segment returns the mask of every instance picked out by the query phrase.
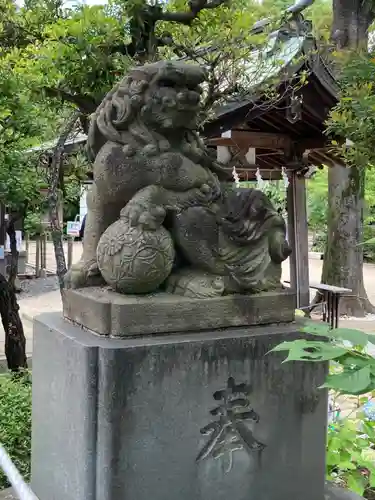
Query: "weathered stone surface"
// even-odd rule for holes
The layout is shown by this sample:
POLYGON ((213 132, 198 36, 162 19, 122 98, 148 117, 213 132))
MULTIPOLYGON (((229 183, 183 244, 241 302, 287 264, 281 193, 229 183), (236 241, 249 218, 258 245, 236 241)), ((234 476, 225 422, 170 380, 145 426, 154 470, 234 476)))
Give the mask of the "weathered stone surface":
POLYGON ((325 496, 325 500, 364 500, 363 497, 362 497, 351 491, 340 488, 328 482, 326 483, 325 496))
POLYGON ((151 230, 147 230, 138 226, 132 226, 127 218, 123 216, 108 228, 101 237, 97 249, 97 256, 99 269, 106 282, 116 291, 122 293, 146 293, 153 292, 160 287, 170 274, 174 263, 175 253, 172 239, 168 231, 162 226, 151 230))
MULTIPOLYGON (((198 270, 211 273, 213 277, 222 276, 225 293, 258 293, 262 291, 281 290, 282 262, 290 256, 291 250, 286 240, 286 229, 284 220, 263 192, 255 189, 230 189, 223 192, 213 207, 193 206, 183 210, 174 217, 171 231, 185 259, 191 265, 187 269, 198 270)), ((182 287, 174 292, 184 295, 182 287)), ((198 275, 195 280, 198 286, 201 280, 198 275)))
POLYGON ((235 328, 187 334, 114 339, 97 336, 68 323, 53 312, 39 317, 34 326, 32 489, 41 500, 164 500, 324 500, 324 464, 327 410, 326 392, 316 389, 325 378, 325 368, 322 364, 282 363, 279 353, 266 354, 278 342, 297 337, 295 324, 250 328, 235 328), (238 400, 230 410, 232 398, 238 400))
MULTIPOLYGON (((94 424, 96 420, 97 382, 97 350, 92 337, 92 349, 86 344, 82 348, 65 335, 56 334, 53 323, 41 328, 34 325, 33 340, 33 354, 32 463, 37 479, 36 485, 31 484, 32 489, 40 500, 57 500, 62 499, 79 500, 91 500, 95 498, 93 491, 94 485, 95 449, 96 430, 94 424), (44 432, 38 424, 43 418, 44 410, 50 412, 48 425, 44 432), (42 456, 44 461, 43 470, 35 466, 42 456), (52 372, 48 375, 44 370, 43 364, 52 372), (51 326, 49 339, 45 336, 51 326), (50 349, 58 349, 55 353, 47 351, 50 349), (43 410, 43 405, 49 400, 47 407, 43 410), (48 377, 42 382, 42 376, 48 377), (70 461, 71 465, 66 464, 70 461)), ((71 328, 66 328, 64 333, 73 332, 71 328)), ((51 316, 61 317, 59 312, 51 316)), ((62 318, 58 323, 62 326, 62 318)))
POLYGON ((197 299, 164 293, 141 296, 122 295, 100 287, 93 287, 75 290, 66 290, 64 300, 64 317, 101 335, 124 337, 131 335, 176 332, 181 332, 238 326, 246 326, 287 322, 294 321, 294 313, 295 295, 287 290, 280 292, 266 292, 255 295, 235 295, 205 299, 197 299))
POLYGON ((66 318, 93 331, 102 335, 111 335, 112 321, 111 313, 112 303, 110 299, 111 294, 107 289, 99 287, 91 287, 87 289, 73 290, 69 289, 64 291, 63 304, 63 313, 66 318))

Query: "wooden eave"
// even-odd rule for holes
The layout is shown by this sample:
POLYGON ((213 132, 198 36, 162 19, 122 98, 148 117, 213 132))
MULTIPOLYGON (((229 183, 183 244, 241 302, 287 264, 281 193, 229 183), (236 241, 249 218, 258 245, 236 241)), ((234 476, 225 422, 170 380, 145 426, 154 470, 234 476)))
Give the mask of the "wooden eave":
POLYGON ((337 85, 333 76, 315 49, 315 42, 311 39, 307 39, 303 47, 303 63, 297 66, 289 66, 287 73, 289 78, 305 69, 308 74, 307 84, 296 91, 294 95, 302 97, 301 116, 294 124, 287 120, 287 111, 292 91, 288 91, 286 79, 281 82, 278 91, 282 98, 267 107, 267 101, 255 95, 239 102, 232 103, 217 111, 216 117, 205 126, 204 130, 209 146, 227 146, 235 157, 243 159, 250 147, 256 149, 256 160, 254 165, 239 167, 251 170, 258 168, 262 170, 279 170, 289 164, 289 168, 305 168, 310 165, 331 165, 340 161, 333 156, 329 140, 325 134, 325 122, 330 111, 337 101, 337 85), (291 167, 293 158, 301 158, 300 166, 291 167), (231 137, 222 137, 222 133, 231 130, 231 137))

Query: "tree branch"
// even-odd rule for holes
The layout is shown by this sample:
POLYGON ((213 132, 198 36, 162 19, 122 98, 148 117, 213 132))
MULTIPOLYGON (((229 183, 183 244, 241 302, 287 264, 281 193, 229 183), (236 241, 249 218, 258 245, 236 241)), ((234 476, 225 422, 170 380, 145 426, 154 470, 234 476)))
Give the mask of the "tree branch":
POLYGON ((69 102, 77 106, 77 107, 82 114, 88 115, 94 113, 98 105, 95 101, 90 95, 84 94, 72 94, 64 90, 47 87, 44 87, 43 89, 47 96, 54 98, 58 98, 64 101, 69 102))
POLYGON ((199 13, 203 10, 214 9, 220 6, 228 3, 228 0, 190 0, 188 3, 189 7, 189 11, 185 12, 172 12, 164 11, 158 12, 158 16, 156 21, 167 21, 185 24, 190 25, 192 21, 198 17, 199 13))

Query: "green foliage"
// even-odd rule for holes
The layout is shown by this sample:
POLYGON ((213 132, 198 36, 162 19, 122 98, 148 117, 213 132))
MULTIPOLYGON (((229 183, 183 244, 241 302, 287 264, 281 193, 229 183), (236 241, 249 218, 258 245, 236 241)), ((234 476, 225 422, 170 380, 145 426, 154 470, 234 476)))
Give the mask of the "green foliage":
POLYGON ((24 220, 24 229, 27 234, 31 237, 42 234, 44 230, 44 227, 42 223, 42 212, 36 210, 32 212, 29 212, 26 216, 24 220))
POLYGON ((374 90, 375 72, 375 62, 374 53, 365 53, 346 54, 342 55, 340 61, 342 69, 340 81, 340 100, 336 107, 331 111, 327 129, 327 133, 337 138, 332 142, 350 165, 365 167, 369 164, 375 164, 375 94, 374 90), (344 144, 345 139, 352 141, 351 145, 344 144))
MULTIPOLYGON (((16 77, 27 83, 28 88, 42 102, 46 96, 69 102, 86 114, 92 113, 103 97, 134 62, 127 54, 131 38, 134 21, 142 24, 142 14, 154 8, 142 0, 123 1, 115 0, 106 5, 77 5, 69 9, 51 8, 51 3, 46 0, 26 2, 24 9, 11 13, 13 30, 22 30, 27 26, 27 32, 33 34, 21 42, 18 38, 8 47, 3 59, 16 77)), ((203 11, 190 25, 170 22, 159 22, 156 26, 156 35, 163 36, 167 32, 173 37, 174 45, 162 47, 157 53, 150 48, 150 54, 145 53, 142 60, 164 57, 176 57, 176 53, 194 52, 198 46, 215 45, 220 47, 220 60, 205 61, 208 65, 213 64, 222 77, 217 84, 223 86, 223 76, 231 75, 231 84, 239 74, 232 61, 239 61, 240 52, 248 51, 260 37, 250 37, 249 28, 259 17, 260 8, 256 2, 246 3, 240 0, 234 0, 227 5, 203 11), (239 35, 246 43, 246 49, 241 49, 233 42, 239 35), (220 62, 225 60, 225 70, 220 62)), ((163 7, 170 11, 187 12, 186 0, 176 0, 163 7)))
POLYGON ((97 105, 119 76, 125 72, 131 61, 113 48, 129 41, 123 28, 124 20, 121 15, 114 17, 108 14, 104 6, 77 6, 77 8, 65 11, 64 16, 51 23, 41 26, 40 30, 42 41, 37 41, 22 49, 16 48, 9 54, 8 58, 14 66, 14 71, 34 89, 45 89, 48 95, 58 97, 60 93, 81 96, 82 101, 86 99, 88 107, 97 105))
POLYGON ((321 231, 319 232, 326 231, 328 202, 328 169, 324 168, 323 170, 318 170, 311 179, 307 180, 307 202, 308 220, 309 228, 315 231, 321 231))
MULTIPOLYGON (((330 424, 328 430, 326 465, 327 480, 328 479, 340 485, 348 488, 361 496, 364 495, 368 498, 372 498, 375 493, 375 422, 366 420, 364 416, 360 414, 353 417, 343 419, 330 424)), ((364 397, 362 404, 366 401, 364 397)))
POLYGON ((284 185, 277 181, 275 182, 267 182, 263 190, 263 191, 269 198, 273 204, 276 209, 284 213, 286 208, 286 193, 284 185))
MULTIPOLYGON (((368 397, 359 397, 365 394, 371 394, 375 389, 375 358, 366 353, 366 347, 370 344, 375 344, 375 336, 358 330, 345 328, 330 329, 326 324, 314 322, 307 322, 301 331, 310 337, 279 344, 271 351, 276 352, 286 351, 288 355, 284 362, 292 361, 307 362, 318 362, 331 361, 331 369, 322 388, 328 388, 338 395, 351 395, 358 396, 358 405, 362 406, 368 401, 368 397), (311 340, 311 336, 321 338, 321 340, 311 340)), ((336 483, 370 499, 375 495, 375 422, 367 420, 365 416, 354 410, 351 415, 335 421, 329 425, 328 430, 326 469, 327 478, 336 483)))
MULTIPOLYGON (((6 52, 2 53, 0 49, 0 201, 7 205, 14 211, 23 211, 26 206, 30 209, 40 204, 40 188, 44 175, 36 168, 38 163, 37 154, 25 153, 28 148, 53 137, 59 124, 54 107, 49 106, 49 101, 36 102, 30 92, 29 83, 14 69, 14 65, 6 52)), ((0 23, 0 44, 1 42, 1 28, 6 25, 0 23)))
MULTIPOLYGON (((0 375, 0 441, 6 449, 14 463, 27 482, 30 477, 31 432, 31 383, 28 373, 16 377, 9 375, 0 375)), ((9 485, 5 476, 0 470, 0 489, 10 486, 9 485)))
POLYGON ((299 339, 294 341, 284 342, 276 346, 272 351, 287 351, 288 355, 284 362, 291 361, 316 362, 329 361, 335 361, 339 369, 327 376, 324 386, 343 394, 361 395, 375 390, 375 358, 365 352, 368 344, 375 344, 375 336, 358 330, 345 328, 331 329, 326 323, 308 322, 301 332, 318 337, 325 337, 321 340, 299 339))
MULTIPOLYGON (((165 22, 161 23, 158 27, 159 33, 167 31, 171 34, 176 44, 187 53, 194 53, 197 47, 218 46, 221 52, 219 56, 220 60, 233 61, 225 66, 228 74, 239 69, 232 66, 235 59, 238 64, 242 56, 248 54, 250 50, 264 41, 265 35, 252 35, 249 28, 262 17, 264 11, 263 7, 253 0, 246 2, 242 0, 234 0, 214 9, 203 10, 190 26, 165 22), (247 45, 242 50, 241 45, 247 45)), ((172 0, 168 5, 168 11, 186 11, 186 0, 172 0)), ((168 48, 160 51, 162 57, 168 56, 176 57, 168 48)), ((280 11, 273 15, 275 20, 280 18, 280 11)), ((218 59, 218 53, 215 53, 211 62, 218 59)), ((223 67, 220 72, 223 73, 223 67)))

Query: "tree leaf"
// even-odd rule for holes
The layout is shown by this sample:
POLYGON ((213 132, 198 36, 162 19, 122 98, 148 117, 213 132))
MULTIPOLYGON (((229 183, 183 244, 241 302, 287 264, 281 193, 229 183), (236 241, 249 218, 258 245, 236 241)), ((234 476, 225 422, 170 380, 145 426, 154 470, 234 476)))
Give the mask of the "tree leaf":
MULTIPOLYGON (((355 345, 364 347, 371 341, 368 334, 359 330, 346 328, 342 328, 330 329, 328 324, 319 323, 310 321, 303 327, 302 331, 309 334, 331 338, 333 338, 344 341, 348 341, 355 345)), ((375 344, 375 335, 373 341, 375 344)))
POLYGON ((362 331, 354 329, 344 328, 338 328, 330 330, 329 336, 336 339, 340 339, 344 341, 348 341, 355 345, 359 346, 364 347, 368 344, 369 340, 369 335, 362 331))
POLYGON ((371 371, 369 366, 366 366, 358 370, 347 370, 341 373, 327 376, 326 383, 321 387, 330 388, 336 390, 343 393, 354 394, 359 394, 367 392, 372 382, 371 379, 371 371))
POLYGON ((356 465, 353 463, 349 461, 345 461, 347 462, 339 462, 337 465, 339 468, 345 470, 343 469, 350 470, 354 470, 356 469, 356 465))
POLYGON ((304 327, 300 330, 303 332, 309 334, 327 337, 330 337, 330 333, 331 331, 329 326, 327 323, 311 321, 306 321, 304 327))
POLYGON ((368 342, 374 345, 375 345, 375 334, 373 333, 369 333, 367 334, 368 338, 368 342))
POLYGON ((371 238, 363 242, 359 243, 358 242, 358 246, 360 246, 368 244, 375 244, 375 237, 371 238))
POLYGON ((368 366, 375 365, 375 358, 367 355, 359 355, 352 351, 346 355, 341 357, 338 363, 343 366, 348 368, 350 367, 354 369, 359 369, 368 366))
POLYGON ((309 361, 318 362, 331 360, 340 358, 342 356, 348 353, 348 349, 325 342, 310 341, 302 339, 299 339, 294 341, 284 342, 278 345, 269 352, 289 351, 288 355, 284 362, 291 361, 309 361))
POLYGON ((356 473, 354 472, 347 477, 347 485, 349 489, 361 496, 362 496, 365 489, 365 478, 359 474, 361 473, 356 471, 356 473))

